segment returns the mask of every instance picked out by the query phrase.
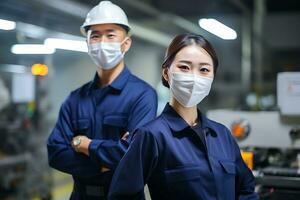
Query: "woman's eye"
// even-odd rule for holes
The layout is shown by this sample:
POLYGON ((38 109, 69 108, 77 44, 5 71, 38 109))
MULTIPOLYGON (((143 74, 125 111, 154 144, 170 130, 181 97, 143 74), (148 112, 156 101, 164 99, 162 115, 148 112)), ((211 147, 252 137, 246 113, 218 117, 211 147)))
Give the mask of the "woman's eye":
POLYGON ((177 67, 180 68, 182 70, 189 70, 189 67, 184 65, 179 66, 177 67))
POLYGON ((207 68, 204 67, 199 70, 202 72, 209 72, 211 71, 207 68))

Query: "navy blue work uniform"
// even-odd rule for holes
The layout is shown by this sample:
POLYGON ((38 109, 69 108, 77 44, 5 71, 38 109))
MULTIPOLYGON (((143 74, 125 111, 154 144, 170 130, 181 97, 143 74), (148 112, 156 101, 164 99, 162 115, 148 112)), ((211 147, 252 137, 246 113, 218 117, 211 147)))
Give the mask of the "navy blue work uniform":
POLYGON ((194 127, 189 126, 177 113, 168 103, 162 114, 155 120, 140 128, 134 133, 133 140, 128 150, 120 162, 116 170, 111 183, 108 200, 116 200, 133 199, 137 200, 144 199, 144 184, 148 184, 152 200, 163 200, 167 199, 178 200, 186 199, 191 200, 257 200, 258 196, 254 193, 255 183, 254 177, 243 161, 241 157, 239 148, 236 143, 229 130, 223 125, 208 119, 198 111, 198 125, 194 127))
POLYGON ((81 200, 104 199, 108 191, 108 187, 114 170, 129 145, 127 141, 121 139, 122 135, 128 131, 130 132, 155 118, 157 107, 157 96, 155 91, 150 85, 131 74, 126 66, 116 79, 110 85, 103 87, 99 87, 99 78, 96 73, 94 80, 87 83, 70 94, 61 107, 58 120, 47 142, 49 165, 56 169, 72 175, 74 180, 74 188, 70 199, 75 200, 81 200), (89 156, 75 152, 71 146, 72 138, 77 135, 85 135, 92 140, 89 146, 89 156), (111 171, 101 173, 101 167, 109 168, 111 171))

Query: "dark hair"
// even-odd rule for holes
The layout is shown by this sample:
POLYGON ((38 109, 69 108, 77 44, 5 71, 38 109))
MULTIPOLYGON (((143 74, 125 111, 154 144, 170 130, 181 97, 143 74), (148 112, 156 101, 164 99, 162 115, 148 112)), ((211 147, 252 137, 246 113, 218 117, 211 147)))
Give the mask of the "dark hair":
POLYGON ((120 24, 116 24, 122 27, 126 32, 126 34, 128 34, 130 30, 131 29, 127 26, 120 24))
MULTIPOLYGON (((165 68, 169 68, 174 60, 175 57, 178 52, 182 49, 187 46, 193 45, 197 45, 207 51, 207 52, 211 57, 213 61, 213 66, 214 74, 215 76, 217 71, 218 65, 218 59, 214 49, 212 46, 203 36, 195 34, 190 33, 186 33, 186 34, 177 35, 172 41, 168 47, 166 53, 162 66, 163 70, 165 68)), ((169 88, 169 84, 168 83, 164 78, 162 75, 162 81, 163 85, 169 88)))

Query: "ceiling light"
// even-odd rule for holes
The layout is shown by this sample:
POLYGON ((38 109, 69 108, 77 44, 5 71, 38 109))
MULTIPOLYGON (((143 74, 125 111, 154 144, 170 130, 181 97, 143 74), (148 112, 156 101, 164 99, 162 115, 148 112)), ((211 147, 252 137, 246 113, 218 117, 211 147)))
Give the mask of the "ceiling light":
POLYGON ((33 44, 16 44, 11 47, 11 52, 15 54, 53 54, 55 51, 55 49, 45 45, 33 44))
POLYGON ((218 21, 214 19, 200 19, 199 22, 200 27, 217 36, 225 40, 233 40, 237 38, 237 34, 236 34, 235 30, 232 29, 218 21))
POLYGON ((1 69, 0 71, 15 73, 25 73, 29 72, 29 71, 27 67, 23 65, 7 64, 0 64, 0 69, 1 69))
POLYGON ((16 23, 13 21, 6 20, 0 19, 0 29, 7 30, 12 30, 16 28, 16 23))
POLYGON ((53 48, 60 49, 75 51, 84 52, 88 52, 88 50, 87 45, 85 41, 74 40, 70 40, 54 38, 47 38, 44 42, 45 45, 53 48))

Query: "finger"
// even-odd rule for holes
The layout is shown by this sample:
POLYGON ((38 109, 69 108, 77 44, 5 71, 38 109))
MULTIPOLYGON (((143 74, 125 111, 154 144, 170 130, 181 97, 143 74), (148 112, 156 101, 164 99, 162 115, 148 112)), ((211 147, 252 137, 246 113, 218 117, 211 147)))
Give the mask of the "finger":
POLYGON ((123 140, 127 140, 129 136, 129 132, 126 132, 122 137, 121 139, 123 140))
POLYGON ((101 172, 105 172, 110 171, 110 169, 105 167, 101 167, 101 172))
POLYGON ((74 148, 74 147, 73 143, 74 137, 70 143, 72 148, 74 148))

